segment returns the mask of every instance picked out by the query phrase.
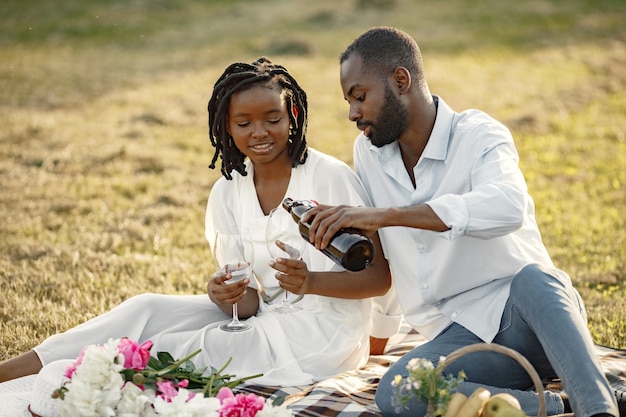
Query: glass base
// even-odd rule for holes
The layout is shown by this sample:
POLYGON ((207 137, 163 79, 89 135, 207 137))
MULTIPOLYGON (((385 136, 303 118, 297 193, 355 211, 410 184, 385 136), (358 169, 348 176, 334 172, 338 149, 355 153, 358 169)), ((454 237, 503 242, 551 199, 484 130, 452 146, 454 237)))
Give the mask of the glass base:
POLYGON ((220 325, 219 327, 222 331, 229 332, 244 332, 252 329, 252 326, 250 324, 239 322, 231 322, 229 323, 220 325))
POLYGON ((289 314, 297 312, 302 310, 302 308, 289 303, 281 303, 279 304, 275 304, 269 307, 269 310, 279 313, 284 314, 289 314))

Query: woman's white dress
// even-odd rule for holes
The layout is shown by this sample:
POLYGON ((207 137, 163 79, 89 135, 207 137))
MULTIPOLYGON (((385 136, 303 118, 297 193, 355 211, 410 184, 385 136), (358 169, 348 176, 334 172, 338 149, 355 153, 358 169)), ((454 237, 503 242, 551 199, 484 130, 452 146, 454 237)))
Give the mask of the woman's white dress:
MULTIPOLYGON (((129 299, 112 310, 62 334, 51 336, 34 349, 44 365, 57 360, 75 358, 86 344, 104 344, 109 338, 128 337, 142 342, 149 339, 155 342, 151 352, 166 351, 178 359, 199 348, 203 351, 193 359, 196 366, 220 367, 232 356, 232 362, 225 371, 240 377, 263 373, 262 377, 249 381, 256 384, 288 386, 310 384, 345 370, 358 368, 366 362, 369 350, 371 299, 353 300, 307 295, 298 304, 304 309, 294 314, 271 313, 263 301, 257 315, 247 320, 254 328, 245 333, 226 333, 217 327, 231 318, 211 302, 206 294, 185 296, 173 295, 144 294, 129 299)), ((254 186, 252 165, 247 163, 247 177, 233 171, 233 180, 219 179, 213 187, 208 202, 206 217, 206 238, 211 243, 217 226, 230 222, 245 225, 252 233, 255 244, 253 271, 267 294, 280 290, 273 271, 268 264, 270 259, 265 242, 265 228, 268 216, 263 215, 254 186)), ((295 199, 313 199, 327 204, 368 205, 367 197, 357 177, 345 163, 310 148, 307 162, 293 169, 286 196, 295 199)), ((342 270, 339 266, 307 243, 303 258, 311 271, 342 270)), ((282 294, 272 302, 280 302, 282 294)), ((254 280, 250 285, 256 288, 254 280)))

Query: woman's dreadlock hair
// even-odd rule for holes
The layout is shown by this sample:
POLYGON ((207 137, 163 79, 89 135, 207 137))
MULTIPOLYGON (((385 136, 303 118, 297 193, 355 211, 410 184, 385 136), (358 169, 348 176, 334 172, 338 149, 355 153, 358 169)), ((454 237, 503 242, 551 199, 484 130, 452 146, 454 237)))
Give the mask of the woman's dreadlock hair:
POLYGON ((218 156, 222 161, 221 174, 230 181, 232 178, 231 173, 233 169, 245 177, 246 173, 244 162, 245 156, 236 146, 232 137, 227 131, 228 115, 231 97, 235 93, 248 89, 257 84, 280 87, 285 93, 290 123, 288 154, 292 159, 292 168, 305 162, 307 157, 307 149, 306 136, 308 107, 306 93, 283 66, 273 64, 268 58, 262 57, 251 64, 243 63, 235 63, 230 65, 219 78, 215 84, 212 95, 208 103, 208 123, 211 142, 216 150, 209 168, 214 169, 218 156))

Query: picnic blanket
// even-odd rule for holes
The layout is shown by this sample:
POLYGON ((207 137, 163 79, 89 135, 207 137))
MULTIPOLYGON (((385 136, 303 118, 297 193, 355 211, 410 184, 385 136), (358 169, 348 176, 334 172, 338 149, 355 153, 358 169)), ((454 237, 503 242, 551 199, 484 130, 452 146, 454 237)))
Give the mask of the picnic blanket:
MULTIPOLYGON (((371 417, 383 416, 375 405, 374 398, 378 382, 389 366, 414 347, 425 342, 424 338, 407 325, 403 325, 400 332, 390 339, 384 354, 371 356, 365 366, 357 370, 343 372, 332 377, 309 386, 272 387, 248 384, 237 387, 237 391, 250 392, 266 398, 286 397, 284 404, 292 410, 294 417, 354 417, 358 416, 371 417)), ((34 374, 15 381, 16 385, 14 392, 9 387, 10 383, 3 384, 8 391, 0 394, 0 417, 17 417, 23 415, 29 403, 33 384, 36 379, 34 374), (25 388, 24 392, 20 392, 20 384, 25 388), (24 410, 16 414, 14 410, 24 410)), ((625 396, 626 388, 626 351, 596 345, 596 353, 609 380, 617 392, 617 396, 625 396)), ((620 407, 621 416, 626 417, 626 411, 620 407)))
MULTIPOLYGON (((378 417, 382 416, 374 401, 374 396, 378 382, 389 366, 414 347, 426 341, 421 335, 407 325, 403 325, 399 333, 390 339, 384 354, 371 356, 366 365, 361 369, 344 372, 310 386, 272 387, 249 384, 238 387, 238 391, 249 392, 268 398, 285 397, 285 404, 292 410, 295 417, 353 417, 357 416, 370 417, 378 417)), ((626 351, 596 345, 596 353, 609 380, 614 387, 618 391, 617 395, 623 395, 626 390, 626 351)), ((621 409, 622 417, 626 417, 621 409)))

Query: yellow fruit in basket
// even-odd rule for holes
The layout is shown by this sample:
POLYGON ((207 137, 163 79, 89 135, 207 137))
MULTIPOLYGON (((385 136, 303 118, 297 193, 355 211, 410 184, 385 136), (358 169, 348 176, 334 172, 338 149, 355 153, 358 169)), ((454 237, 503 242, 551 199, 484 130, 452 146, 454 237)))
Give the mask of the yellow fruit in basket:
POLYGON ((451 397, 447 405, 447 409, 443 417, 456 417, 459 411, 466 402, 468 398, 465 394, 459 392, 455 392, 451 397))
POLYGON ((489 390, 480 387, 475 390, 465 402, 459 411, 457 412, 456 417, 479 417, 491 395, 489 390))
POLYGON ((497 412, 496 416, 499 417, 527 417, 525 412, 523 410, 513 407, 505 407, 500 409, 501 410, 497 412))
POLYGON ((512 408, 517 410, 521 410, 521 406, 518 400, 512 395, 508 393, 499 393, 490 397, 485 406, 482 413, 482 417, 503 417, 502 412, 508 409, 512 408))

